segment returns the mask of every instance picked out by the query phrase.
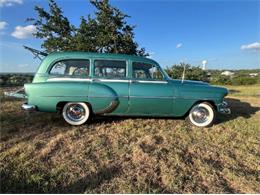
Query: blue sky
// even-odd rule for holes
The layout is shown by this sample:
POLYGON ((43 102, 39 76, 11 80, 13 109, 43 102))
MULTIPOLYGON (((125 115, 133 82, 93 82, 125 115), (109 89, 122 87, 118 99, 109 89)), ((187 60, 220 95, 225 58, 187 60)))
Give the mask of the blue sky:
MULTIPOLYGON (((135 40, 150 53, 152 58, 159 62, 164 67, 169 66, 175 63, 185 62, 195 65, 201 65, 202 60, 207 60, 207 67, 211 69, 245 69, 260 68, 260 1, 245 0, 241 1, 229 0, 230 1, 210 0, 185 1, 165 0, 112 0, 111 4, 117 7, 132 17, 128 19, 128 23, 136 25, 135 34, 135 40)), ((41 41, 32 37, 31 34, 34 30, 34 26, 24 20, 29 17, 37 17, 33 7, 37 5, 48 8, 47 1, 39 0, 0 0, 0 66, 0 72, 34 72, 40 61, 32 58, 31 54, 23 49, 21 45, 26 45, 40 49, 41 41)), ((84 16, 95 11, 87 0, 57 0, 58 4, 62 7, 64 13, 74 25, 78 26, 80 16, 84 16)))

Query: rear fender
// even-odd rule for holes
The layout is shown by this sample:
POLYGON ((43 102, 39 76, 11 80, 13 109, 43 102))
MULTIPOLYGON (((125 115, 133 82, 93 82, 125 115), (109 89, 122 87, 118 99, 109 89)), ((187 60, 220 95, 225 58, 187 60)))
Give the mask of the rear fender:
POLYGON ((114 111, 117 107, 119 105, 119 101, 117 93, 110 87, 104 84, 100 83, 92 83, 89 88, 89 95, 88 100, 92 107, 93 112, 96 114, 101 114, 110 113, 114 111))

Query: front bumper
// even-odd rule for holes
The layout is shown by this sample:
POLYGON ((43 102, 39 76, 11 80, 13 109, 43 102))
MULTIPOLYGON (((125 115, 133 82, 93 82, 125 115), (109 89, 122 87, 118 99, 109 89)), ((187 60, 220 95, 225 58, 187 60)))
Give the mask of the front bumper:
POLYGON ((231 114, 231 109, 229 107, 227 102, 223 101, 222 103, 218 105, 218 112, 222 113, 223 114, 231 114))
POLYGON ((27 111, 37 111, 37 107, 34 105, 32 105, 25 103, 20 107, 24 110, 27 111))

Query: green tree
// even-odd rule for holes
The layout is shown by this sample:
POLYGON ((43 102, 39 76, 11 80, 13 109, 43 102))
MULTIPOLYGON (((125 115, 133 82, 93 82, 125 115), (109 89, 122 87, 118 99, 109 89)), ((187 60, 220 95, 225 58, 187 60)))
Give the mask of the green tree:
POLYGON ((207 72, 203 70, 199 67, 195 67, 190 65, 191 64, 179 63, 181 64, 176 64, 171 67, 167 67, 166 70, 166 71, 171 78, 177 79, 181 79, 183 74, 184 68, 185 65, 185 79, 190 80, 204 81, 208 82, 209 81, 207 72))
POLYGON ((37 38, 43 39, 42 47, 48 52, 59 51, 82 51, 106 53, 117 53, 146 56, 147 55, 144 48, 139 49, 138 43, 134 41, 134 26, 127 24, 126 19, 128 16, 116 8, 110 5, 108 0, 90 0, 91 4, 97 8, 93 18, 89 15, 86 18, 82 16, 80 26, 77 28, 70 23, 67 17, 63 16, 62 10, 54 0, 49 0, 49 12, 38 6, 34 7, 39 17, 36 19, 28 19, 33 21, 38 31, 33 35, 37 38))
POLYGON ((37 30, 34 36, 37 38, 43 39, 42 48, 44 48, 47 52, 60 51, 65 51, 72 50, 74 47, 74 40, 75 30, 76 30, 74 26, 70 24, 68 18, 64 17, 63 14, 62 10, 58 6, 54 0, 49 0, 49 5, 50 11, 48 12, 42 8, 38 6, 35 6, 35 9, 38 14, 38 19, 35 19, 31 18, 27 20, 35 21, 34 22, 35 27, 36 25, 37 30))

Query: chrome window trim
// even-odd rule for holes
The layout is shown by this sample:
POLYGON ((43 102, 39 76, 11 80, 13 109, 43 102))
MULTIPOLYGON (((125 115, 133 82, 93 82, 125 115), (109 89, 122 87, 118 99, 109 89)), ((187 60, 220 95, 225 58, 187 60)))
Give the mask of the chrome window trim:
POLYGON ((56 81, 54 82, 63 81, 87 81, 91 82, 95 81, 102 82, 123 82, 125 83, 133 81, 136 83, 157 83, 166 84, 169 82, 165 81, 161 81, 147 80, 133 80, 125 79, 127 80, 121 79, 123 80, 119 79, 109 79, 93 78, 94 79, 86 78, 63 78, 59 77, 57 78, 48 78, 47 81, 56 81))

